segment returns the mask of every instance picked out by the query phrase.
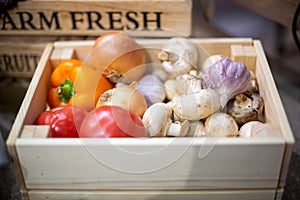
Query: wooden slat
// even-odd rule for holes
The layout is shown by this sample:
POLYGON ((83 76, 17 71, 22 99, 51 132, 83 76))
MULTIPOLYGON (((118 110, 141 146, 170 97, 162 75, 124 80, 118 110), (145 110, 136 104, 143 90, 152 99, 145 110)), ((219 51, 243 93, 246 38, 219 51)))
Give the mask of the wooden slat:
POLYGON ((44 77, 44 81, 39 82, 42 78, 44 73, 47 73, 47 67, 48 59, 52 51, 52 45, 50 44, 46 46, 46 47, 41 58, 45 58, 47 60, 41 60, 38 66, 34 75, 33 80, 30 85, 25 96, 22 104, 16 118, 6 142, 9 153, 13 160, 13 165, 17 180, 17 181, 25 197, 27 193, 27 189, 24 183, 23 175, 21 169, 21 164, 19 160, 15 145, 16 141, 20 134, 24 124, 32 124, 37 115, 42 112, 44 106, 46 101, 46 91, 45 87, 47 84, 48 79, 44 77))
POLYGON ((224 138, 216 139, 194 138, 171 138, 123 139, 39 139, 20 139, 16 141, 19 160, 22 164, 26 187, 30 189, 143 189, 221 189, 254 188, 276 188, 280 171, 282 156, 284 148, 284 142, 282 138, 273 138, 250 140, 246 138, 224 138))
POLYGON ((265 99, 265 109, 268 113, 267 118, 273 125, 278 127, 282 135, 286 142, 284 157, 283 156, 281 174, 279 182, 279 187, 284 187, 289 167, 289 165, 293 149, 293 146, 295 142, 293 134, 290 126, 282 103, 270 69, 261 44, 259 41, 254 41, 254 45, 257 51, 258 56, 257 58, 258 62, 257 73, 257 78, 259 82, 259 85, 263 85, 265 87, 260 87, 260 91, 265 99))
POLYGON ((49 36, 10 36, 4 35, 0 37, 0 77, 5 77, 5 78, 9 77, 24 78, 32 78, 32 77, 40 59, 43 52, 47 44, 51 42, 52 43, 56 41, 70 41, 84 40, 84 37, 74 36, 67 37, 49 36))
POLYGON ((182 35, 191 35, 192 0, 177 0, 173 1, 167 0, 152 1, 146 0, 117 0, 111 1, 105 0, 85 1, 71 0, 67 1, 55 0, 28 0, 23 2, 18 2, 18 7, 7 12, 8 13, 1 14, 0 27, 2 27, 0 34, 35 35, 93 35, 97 36, 112 31, 118 32, 129 31, 132 36, 145 36, 156 37, 182 35))
POLYGON ((160 199, 169 200, 180 200, 184 199, 195 200, 233 200, 231 199, 239 200, 254 200, 252 199, 261 200, 274 200, 275 192, 274 190, 269 190, 231 190, 205 191, 199 190, 187 191, 138 191, 91 191, 69 190, 53 190, 55 191, 47 190, 30 190, 29 193, 31 200, 62 200, 60 199, 75 200, 84 199, 97 200, 101 199, 108 200, 128 200, 126 199, 135 200, 145 199, 162 200, 160 199))

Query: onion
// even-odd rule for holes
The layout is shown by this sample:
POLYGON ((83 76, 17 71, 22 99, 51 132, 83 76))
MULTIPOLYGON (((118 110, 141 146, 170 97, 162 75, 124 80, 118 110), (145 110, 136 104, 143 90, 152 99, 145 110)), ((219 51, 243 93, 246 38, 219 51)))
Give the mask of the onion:
POLYGON ((144 74, 146 58, 144 50, 137 44, 135 40, 128 36, 123 34, 117 33, 111 33, 98 37, 96 40, 90 55, 91 62, 95 68, 102 71, 112 82, 117 82, 122 76, 124 82, 128 83, 137 80, 144 74))
POLYGON ((131 111, 142 117, 147 108, 147 104, 145 99, 143 95, 138 92, 138 91, 133 85, 129 85, 129 86, 120 87, 111 89, 103 93, 100 97, 97 102, 96 107, 99 107, 105 105, 119 106, 123 108, 131 111))

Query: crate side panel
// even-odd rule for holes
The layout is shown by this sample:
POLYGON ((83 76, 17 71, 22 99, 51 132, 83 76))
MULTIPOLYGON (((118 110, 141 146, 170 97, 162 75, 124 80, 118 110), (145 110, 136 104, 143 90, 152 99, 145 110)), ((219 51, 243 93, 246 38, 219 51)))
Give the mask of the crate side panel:
POLYGON ((45 139, 25 139, 17 139, 17 149, 27 188, 33 189, 221 189, 244 188, 275 188, 277 185, 284 145, 280 138, 270 139, 265 143, 242 143, 232 140, 224 145, 214 140, 201 140, 190 138, 170 140, 161 140, 169 142, 163 143, 159 140, 152 139, 133 141, 135 140, 126 140, 129 144, 115 143, 111 140, 101 139, 86 140, 76 139, 67 140, 45 139), (183 140, 188 140, 182 145, 183 140))
POLYGON ((0 26, 2 27, 0 34, 11 34, 38 35, 42 34, 47 35, 98 35, 113 31, 115 32, 130 31, 130 35, 141 36, 158 36, 187 35, 191 35, 191 26, 192 4, 192 0, 177 0, 172 2, 167 0, 153 1, 146 1, 142 0, 136 1, 129 1, 125 0, 117 1, 105 1, 101 0, 93 1, 78 1, 74 0, 68 1, 61 1, 57 0, 51 1, 37 0, 39 1, 32 1, 18 2, 18 9, 13 9, 5 13, 1 14, 0 26))
POLYGON ((125 200, 129 199, 134 200, 145 199, 162 200, 160 199, 171 200, 180 200, 184 199, 195 200, 230 200, 234 199, 247 200, 274 200, 275 194, 275 190, 236 190, 228 191, 224 190, 214 191, 81 191, 75 190, 63 191, 55 190, 51 191, 47 190, 30 190, 29 195, 31 200, 49 200, 47 199, 56 200, 64 199, 73 200, 85 199, 96 200, 100 199, 109 200, 117 199, 120 200, 125 200))
POLYGON ((272 75, 271 71, 264 53, 262 45, 259 41, 253 41, 259 55, 257 63, 257 77, 259 84, 265 86, 260 88, 260 92, 263 97, 265 101, 265 114, 267 122, 273 124, 277 129, 281 135, 284 139, 286 144, 285 147, 284 158, 283 156, 282 165, 281 176, 279 182, 279 187, 284 187, 288 171, 294 143, 295 143, 293 134, 290 126, 282 103, 272 75))

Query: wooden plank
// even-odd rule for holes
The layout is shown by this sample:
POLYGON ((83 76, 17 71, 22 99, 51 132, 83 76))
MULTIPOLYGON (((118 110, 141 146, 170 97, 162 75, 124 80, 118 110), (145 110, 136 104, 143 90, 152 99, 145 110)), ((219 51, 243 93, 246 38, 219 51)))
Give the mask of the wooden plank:
POLYGON ((293 146, 295 142, 293 134, 290 126, 280 97, 277 89, 269 66, 263 50, 262 44, 257 40, 253 42, 259 56, 257 58, 257 64, 261 67, 257 67, 257 77, 259 85, 264 85, 264 87, 260 87, 260 92, 263 96, 265 100, 265 112, 269 112, 266 115, 268 121, 278 127, 282 135, 286 142, 284 156, 282 161, 282 165, 281 174, 279 182, 279 187, 284 187, 289 167, 289 165, 293 149, 293 146))
POLYGON ((129 32, 133 36, 147 36, 156 37, 182 35, 191 35, 192 0, 174 0, 176 1, 166 0, 153 1, 145 0, 99 0, 91 1, 71 0, 67 1, 55 0, 28 0, 23 2, 19 2, 17 8, 11 10, 6 13, 1 14, 0 20, 1 34, 44 35, 99 35, 110 32, 129 32))
MULTIPOLYGON (((5 77, 28 78, 32 78, 32 77, 47 43, 64 40, 68 41, 71 40, 83 40, 85 37, 74 37, 76 36, 68 37, 46 36, 9 36, 5 35, 0 37, 0 77, 5 77)), ((65 54, 65 56, 71 56, 66 54, 65 54)))
POLYGON ((115 138, 105 139, 56 139, 52 138, 44 139, 26 139, 18 138, 16 143, 19 159, 22 166, 27 189, 121 189, 125 190, 136 189, 144 190, 161 189, 215 189, 260 188, 276 188, 280 171, 282 156, 284 148, 284 142, 282 138, 266 138, 265 140, 257 139, 250 140, 246 138, 221 138, 217 139, 195 138, 168 138, 124 139, 115 138))
POLYGON ((49 137, 50 133, 50 126, 44 125, 38 125, 40 126, 32 125, 25 125, 20 135, 20 138, 45 138, 49 137))
POLYGON ((35 118, 38 114, 42 112, 44 106, 40 105, 46 102, 46 92, 45 88, 47 84, 48 78, 43 81, 39 82, 44 73, 47 73, 47 68, 43 69, 47 66, 48 59, 52 51, 52 45, 50 44, 46 46, 46 47, 43 53, 42 58, 46 58, 43 60, 41 60, 34 75, 33 80, 30 85, 25 96, 22 104, 16 118, 6 142, 9 154, 10 154, 13 161, 13 167, 16 175, 17 181, 25 197, 27 196, 27 189, 24 182, 23 175, 21 169, 21 164, 19 160, 18 155, 16 151, 15 143, 20 134, 24 124, 32 124, 35 118), (42 96, 38 96, 37 93, 41 95, 42 96), (32 116, 34 113, 36 116, 32 116))
POLYGON ((46 46, 47 42, 44 41, 40 43, 38 42, 29 43, 25 42, 0 42, 0 77, 25 77, 30 78, 32 77, 43 51, 46 46))
POLYGON ((100 199, 107 200, 111 200, 116 199, 121 200, 125 200, 129 199, 134 200, 146 199, 161 200, 161 199, 168 200, 179 200, 183 199, 196 200, 233 200, 231 199, 239 200, 254 200, 252 199, 261 200, 274 200, 275 191, 266 189, 264 190, 224 190, 210 191, 194 190, 190 191, 186 190, 182 191, 164 191, 160 190, 158 191, 100 191, 60 190, 30 190, 29 195, 31 200, 62 200, 60 199, 73 200, 85 199, 96 200, 100 199))

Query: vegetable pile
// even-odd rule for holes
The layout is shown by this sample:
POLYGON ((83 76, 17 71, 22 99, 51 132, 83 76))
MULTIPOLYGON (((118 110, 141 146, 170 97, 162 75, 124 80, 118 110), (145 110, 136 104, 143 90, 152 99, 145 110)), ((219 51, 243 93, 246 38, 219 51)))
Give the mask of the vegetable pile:
POLYGON ((99 37, 96 41, 89 56, 89 64, 79 60, 66 60, 56 66, 51 76, 51 87, 48 93, 47 102, 50 108, 39 115, 35 121, 35 125, 50 125, 52 137, 85 137, 92 138, 115 137, 182 137, 186 136, 201 137, 253 137, 267 135, 260 130, 264 130, 263 115, 264 101, 260 95, 254 73, 247 69, 244 63, 231 61, 231 59, 221 55, 211 55, 199 66, 200 56, 196 45, 186 38, 171 38, 155 56, 160 60, 159 67, 154 67, 150 70, 146 69, 146 51, 132 38, 124 34, 110 33, 99 37), (259 129, 259 133, 254 132, 259 129))

